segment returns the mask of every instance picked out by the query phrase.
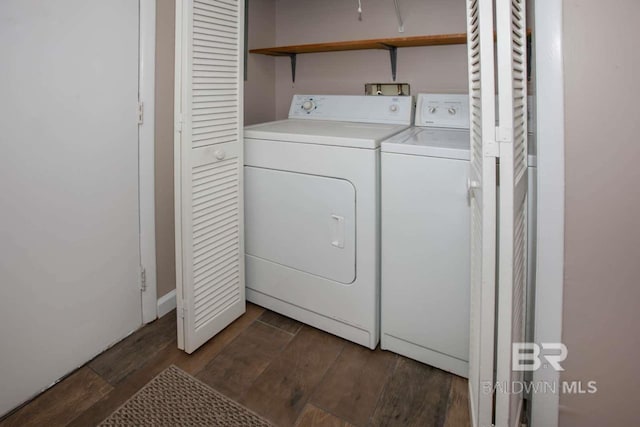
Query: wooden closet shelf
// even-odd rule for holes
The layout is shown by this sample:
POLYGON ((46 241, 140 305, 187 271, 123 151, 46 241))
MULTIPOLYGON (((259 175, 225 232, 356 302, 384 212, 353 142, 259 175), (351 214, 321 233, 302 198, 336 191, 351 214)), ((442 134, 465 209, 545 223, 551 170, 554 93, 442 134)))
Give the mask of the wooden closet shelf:
MULTIPOLYGON (((290 57, 291 65, 292 81, 295 82, 296 68, 296 58, 298 54, 329 52, 376 49, 389 51, 392 75, 393 82, 396 80, 397 58, 397 48, 429 46, 465 44, 467 41, 467 33, 455 33, 453 34, 444 34, 376 39, 332 42, 298 45, 282 46, 249 50, 250 53, 267 55, 272 56, 285 56, 290 57)), ((530 41, 531 30, 527 30, 528 44, 530 41)))
POLYGON ((343 51, 377 49, 388 50, 392 48, 445 45, 458 44, 465 44, 467 37, 466 33, 457 33, 455 34, 447 34, 390 38, 348 41, 333 42, 310 44, 273 47, 250 50, 250 53, 260 54, 274 56, 289 56, 293 54, 313 53, 343 51))

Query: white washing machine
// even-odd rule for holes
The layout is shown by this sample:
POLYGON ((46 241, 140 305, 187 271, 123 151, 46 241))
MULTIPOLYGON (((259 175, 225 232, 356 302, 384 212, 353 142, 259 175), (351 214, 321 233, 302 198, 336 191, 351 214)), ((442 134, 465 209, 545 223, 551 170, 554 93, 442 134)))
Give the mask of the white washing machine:
MULTIPOLYGON (((382 244, 381 283, 381 347, 464 377, 468 376, 470 253, 469 243, 470 217, 467 183, 470 153, 468 99, 465 95, 419 94, 416 113, 416 126, 397 135, 382 144, 381 227, 382 244)), ((528 257, 527 292, 527 334, 532 337, 535 282, 536 173, 535 136, 529 133, 528 257)), ((529 129, 533 129, 534 120, 529 117, 529 129)))
POLYGON ((405 129, 412 123, 413 103, 411 97, 386 97, 295 95, 292 101, 288 119, 245 127, 245 215, 246 295, 249 301, 370 348, 375 348, 379 340, 379 299, 380 295, 379 258, 379 171, 381 142, 405 129))
POLYGON ((381 220, 382 251, 381 274, 381 347, 461 376, 468 376, 469 328, 470 242, 469 234, 470 212, 468 203, 467 182, 469 170, 469 130, 468 99, 466 95, 449 95, 419 94, 416 112, 416 126, 382 143, 381 220))

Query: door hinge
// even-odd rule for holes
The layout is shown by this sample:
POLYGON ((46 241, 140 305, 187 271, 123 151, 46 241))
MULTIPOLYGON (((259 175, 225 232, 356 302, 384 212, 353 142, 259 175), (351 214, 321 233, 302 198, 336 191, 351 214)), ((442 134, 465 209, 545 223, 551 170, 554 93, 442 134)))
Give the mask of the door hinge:
POLYGON ((495 141, 483 141, 483 155, 486 157, 490 157, 499 158, 500 156, 500 144, 495 141))
POLYGON ((499 142, 503 142, 512 143, 513 141, 513 129, 509 127, 496 127, 495 136, 496 141, 499 142))
POLYGON ((147 285, 146 270, 144 267, 140 266, 140 288, 142 292, 145 292, 147 289, 147 285))
POLYGON ((177 307, 177 313, 179 318, 184 319, 185 317, 185 308, 181 305, 177 307))
POLYGON ((176 125, 176 129, 178 132, 182 132, 183 124, 183 118, 182 114, 178 114, 177 116, 176 125))
POLYGON ((143 102, 138 102, 137 109, 137 122, 139 125, 143 124, 144 114, 144 106, 143 102))

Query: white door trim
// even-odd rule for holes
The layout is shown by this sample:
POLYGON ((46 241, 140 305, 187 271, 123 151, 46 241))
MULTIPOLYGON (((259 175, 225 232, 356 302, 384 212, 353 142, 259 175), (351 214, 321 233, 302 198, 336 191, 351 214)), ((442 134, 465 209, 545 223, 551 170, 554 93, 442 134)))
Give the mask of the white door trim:
MULTIPOLYGON (((564 260, 564 111, 563 34, 563 15, 562 0, 535 0, 535 45, 537 113, 537 166, 538 170, 537 237, 537 256, 535 318, 535 342, 562 342, 562 316, 564 260)), ((558 427, 559 393, 532 393, 532 426, 558 427)), ((560 374, 551 368, 545 366, 533 373, 534 382, 554 382, 559 385, 560 374)))
POLYGON ((154 130, 155 114, 155 56, 156 22, 156 0, 139 0, 140 14, 139 61, 139 99, 142 104, 142 122, 139 128, 139 201, 140 231, 140 251, 141 277, 144 270, 144 289, 142 293, 142 323, 149 323, 157 318, 156 258, 155 219, 155 134, 154 130))

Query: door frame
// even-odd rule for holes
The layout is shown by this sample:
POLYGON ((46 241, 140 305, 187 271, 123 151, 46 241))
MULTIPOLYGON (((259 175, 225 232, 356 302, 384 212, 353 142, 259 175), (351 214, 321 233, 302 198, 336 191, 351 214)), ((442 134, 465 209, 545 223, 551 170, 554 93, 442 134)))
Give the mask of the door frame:
MULTIPOLYGON (((562 342, 562 319, 564 272, 564 195, 565 175, 564 143, 564 84, 563 61, 563 0, 535 0, 535 44, 537 115, 537 186, 538 190, 537 209, 537 256, 534 342, 538 343, 545 342, 562 342)), ((531 422, 532 426, 558 427, 559 393, 532 393, 532 405, 531 422)), ((542 367, 533 373, 534 382, 551 382, 559 385, 560 374, 551 367, 542 367)))
POLYGON ((157 318, 156 242, 155 229, 155 56, 156 34, 156 0, 139 0, 139 100, 142 106, 142 122, 139 127, 139 203, 140 271, 142 318, 142 323, 149 323, 157 318))

